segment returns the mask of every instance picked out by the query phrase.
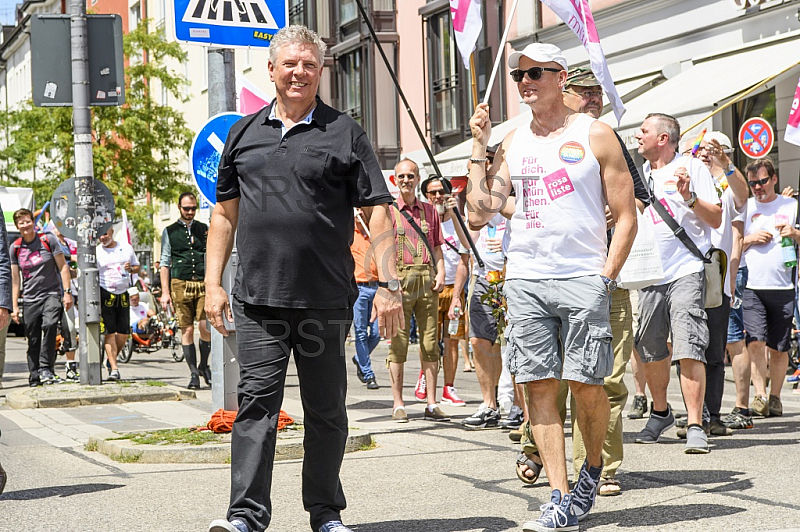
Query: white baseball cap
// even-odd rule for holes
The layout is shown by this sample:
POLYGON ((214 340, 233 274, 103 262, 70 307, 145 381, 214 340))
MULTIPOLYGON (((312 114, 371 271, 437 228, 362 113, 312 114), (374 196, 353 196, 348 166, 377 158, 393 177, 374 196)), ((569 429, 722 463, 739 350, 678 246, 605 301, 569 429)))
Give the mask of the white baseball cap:
POLYGON ((527 57, 532 60, 540 63, 555 62, 562 66, 565 71, 568 70, 568 63, 560 48, 554 45, 545 43, 532 43, 527 46, 521 51, 515 51, 509 56, 508 65, 510 68, 515 69, 519 67, 519 61, 522 56, 527 57))
POLYGON ((130 287, 127 291, 127 292, 129 295, 130 296, 135 296, 140 294, 139 290, 135 287, 130 287))
POLYGON ((730 138, 725 134, 721 132, 717 131, 711 131, 704 136, 705 141, 716 140, 722 147, 733 148, 730 138))

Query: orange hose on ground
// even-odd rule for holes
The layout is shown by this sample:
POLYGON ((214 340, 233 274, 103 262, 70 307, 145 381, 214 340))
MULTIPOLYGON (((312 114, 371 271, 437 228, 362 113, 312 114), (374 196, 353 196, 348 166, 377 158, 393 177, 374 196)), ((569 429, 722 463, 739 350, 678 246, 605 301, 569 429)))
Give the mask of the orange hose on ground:
MULTIPOLYGON (((210 420, 207 425, 207 429, 215 433, 226 433, 231 432, 233 424, 236 418, 237 412, 235 411, 229 411, 222 409, 220 409, 212 415, 210 420)), ((279 415, 278 424, 278 430, 281 430, 294 423, 294 419, 281 410, 279 415)))

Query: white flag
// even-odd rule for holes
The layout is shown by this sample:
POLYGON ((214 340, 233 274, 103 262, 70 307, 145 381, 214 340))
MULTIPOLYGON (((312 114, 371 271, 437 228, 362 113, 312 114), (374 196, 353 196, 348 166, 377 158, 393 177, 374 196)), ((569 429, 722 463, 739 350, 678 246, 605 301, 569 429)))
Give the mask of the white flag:
POLYGON ((799 79, 795 95, 793 100, 790 114, 784 136, 785 141, 796 145, 800 145, 800 81, 799 79))
POLYGON ((456 42, 458 48, 463 60, 466 69, 470 70, 470 56, 476 47, 476 44, 482 30, 481 8, 481 4, 480 0, 449 0, 456 42))
POLYGON ((626 110, 616 89, 608 67, 589 5, 588 0, 542 0, 542 2, 558 15, 573 31, 582 43, 588 53, 592 70, 595 76, 605 90, 619 124, 626 110))

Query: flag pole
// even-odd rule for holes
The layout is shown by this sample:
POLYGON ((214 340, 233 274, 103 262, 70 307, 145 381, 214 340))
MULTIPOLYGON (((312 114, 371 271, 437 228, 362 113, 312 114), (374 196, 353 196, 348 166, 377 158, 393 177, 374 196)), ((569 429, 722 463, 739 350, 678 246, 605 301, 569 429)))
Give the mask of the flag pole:
MULTIPOLYGON (((441 172, 432 152, 400 85, 399 81, 383 49, 372 24, 364 7, 362 0, 356 0, 361 16, 369 31, 373 41, 391 77, 408 114, 421 141, 436 175, 442 178, 441 172)), ((460 226, 464 232, 467 240, 474 255, 476 261, 481 268, 484 268, 484 263, 458 209, 454 209, 453 212, 460 226)))
POLYGON ((514 0, 511 10, 498 50, 498 52, 482 103, 488 103, 496 76, 500 66, 507 42, 510 29, 518 4, 519 0, 514 0))
POLYGON ((472 99, 473 103, 477 106, 478 98, 478 93, 476 75, 475 58, 475 54, 473 51, 470 55, 470 75, 471 79, 472 99))

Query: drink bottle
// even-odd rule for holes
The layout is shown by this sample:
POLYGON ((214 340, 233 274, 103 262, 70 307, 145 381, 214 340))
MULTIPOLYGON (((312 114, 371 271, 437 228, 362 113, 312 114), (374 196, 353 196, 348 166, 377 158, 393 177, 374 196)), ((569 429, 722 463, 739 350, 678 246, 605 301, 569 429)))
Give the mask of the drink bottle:
POLYGON ((459 307, 454 307, 454 313, 457 319, 449 320, 448 329, 448 333, 451 337, 457 334, 460 324, 460 312, 461 312, 459 307))
POLYGON ((784 262, 785 267, 790 268, 797 266, 797 258, 796 253, 794 247, 794 241, 789 237, 783 237, 781 242, 782 250, 782 254, 784 262))

